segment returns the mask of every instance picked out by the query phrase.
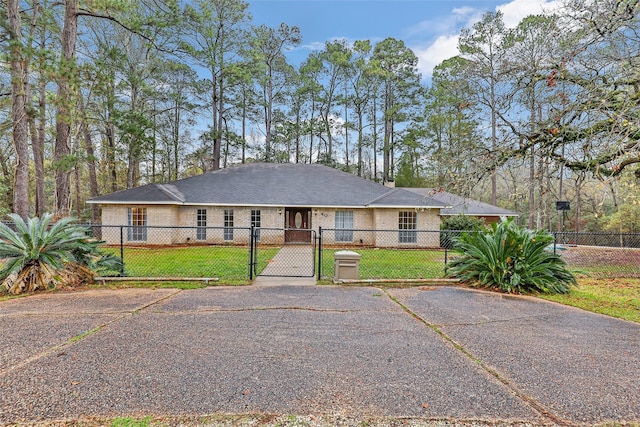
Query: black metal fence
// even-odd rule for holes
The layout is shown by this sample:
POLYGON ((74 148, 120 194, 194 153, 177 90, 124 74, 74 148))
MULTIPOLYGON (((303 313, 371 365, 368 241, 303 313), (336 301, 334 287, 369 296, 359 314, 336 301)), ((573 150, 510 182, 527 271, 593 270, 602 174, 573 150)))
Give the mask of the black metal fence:
POLYGON ((320 247, 321 259, 319 277, 333 278, 335 271, 335 253, 342 251, 353 251, 360 255, 359 273, 362 280, 381 280, 385 279, 396 280, 438 279, 444 277, 444 269, 451 252, 449 247, 441 245, 441 231, 427 230, 364 230, 320 229, 321 243, 320 247))
MULTIPOLYGON (((251 275, 249 262, 253 257, 251 250, 251 241, 252 233, 250 228, 232 227, 194 227, 126 226, 88 225, 94 236, 105 242, 101 247, 102 251, 119 257, 123 262, 123 270, 116 272, 104 272, 105 275, 122 276, 141 278, 189 279, 208 280, 218 279, 229 284, 247 283, 251 275)), ((278 252, 277 249, 265 249, 265 254, 278 252)))
MULTIPOLYGON (((335 267, 333 261, 336 252, 343 250, 353 251, 361 254, 360 276, 363 280, 386 279, 437 279, 445 277, 446 262, 456 256, 456 252, 452 250, 455 239, 463 231, 449 230, 428 231, 424 230, 341 230, 323 229, 321 233, 323 241, 320 250, 323 259, 321 274, 326 277, 333 277, 335 267), (347 240, 353 231, 353 242, 341 241, 341 237, 347 240)), ((584 276, 598 278, 640 278, 640 233, 585 233, 565 232, 553 234, 555 243, 547 249, 558 253, 567 263, 569 268, 584 276)))
POLYGON ((553 248, 568 264, 571 269, 577 270, 586 275, 597 278, 640 277, 640 234, 636 233, 577 233, 565 232, 563 233, 554 233, 555 241, 553 248))
MULTIPOLYGON (((283 230, 233 227, 208 227, 112 226, 89 225, 95 237, 105 241, 101 249, 122 259, 125 269, 107 274, 133 277, 199 279, 218 279, 222 283, 233 284, 248 283, 257 275, 274 266, 274 260, 282 261, 284 252, 277 258, 283 247, 288 247, 283 230)), ((331 279, 335 275, 335 252, 352 251, 360 254, 359 277, 363 280, 411 280, 444 278, 446 263, 456 255, 450 248, 458 231, 426 230, 374 230, 320 229, 318 233, 309 233, 311 241, 297 245, 313 246, 311 251, 296 250, 297 264, 308 259, 309 267, 304 264, 301 276, 306 276, 308 267, 319 278, 331 279)), ((640 234, 590 233, 568 233, 554 233, 555 243, 548 248, 558 253, 566 260, 570 268, 592 277, 601 278, 626 277, 640 277, 640 234)))

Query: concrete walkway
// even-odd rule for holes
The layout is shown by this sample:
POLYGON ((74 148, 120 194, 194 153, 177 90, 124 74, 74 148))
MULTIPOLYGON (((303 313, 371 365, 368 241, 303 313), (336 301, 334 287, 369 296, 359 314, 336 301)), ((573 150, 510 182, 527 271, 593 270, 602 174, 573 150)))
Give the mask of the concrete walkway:
POLYGON ((254 285, 262 286, 283 285, 313 285, 316 283, 314 265, 314 258, 313 247, 309 245, 292 244, 283 246, 280 250, 269 262, 267 266, 253 282, 254 285))
POLYGON ((0 424, 48 422, 52 426, 55 420, 148 415, 188 417, 198 423, 201 416, 216 414, 310 414, 310 426, 327 416, 344 426, 375 425, 474 425, 587 425, 640 421, 640 325, 534 299, 447 287, 383 290, 371 287, 307 286, 215 287, 194 290, 150 289, 106 290, 44 294, 0 302, 0 424))

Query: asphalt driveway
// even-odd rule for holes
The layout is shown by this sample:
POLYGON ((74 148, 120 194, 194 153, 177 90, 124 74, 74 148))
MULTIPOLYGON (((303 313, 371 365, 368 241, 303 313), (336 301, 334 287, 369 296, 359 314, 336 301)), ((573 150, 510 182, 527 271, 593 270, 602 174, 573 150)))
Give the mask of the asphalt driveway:
POLYGON ((452 420, 541 424, 591 424, 640 420, 640 325, 524 297, 512 297, 458 288, 399 289, 387 291, 374 288, 291 286, 225 287, 194 290, 107 290, 39 295, 0 302, 0 423, 134 415, 205 415, 216 413, 336 414, 354 419, 370 417, 409 417, 420 420, 452 420))

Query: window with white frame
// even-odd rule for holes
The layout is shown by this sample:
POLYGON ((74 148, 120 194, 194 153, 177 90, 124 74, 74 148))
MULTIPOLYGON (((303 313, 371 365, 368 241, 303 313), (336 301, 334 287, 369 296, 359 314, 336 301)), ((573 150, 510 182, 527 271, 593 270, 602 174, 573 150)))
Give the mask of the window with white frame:
POLYGON ((251 227, 255 227, 255 237, 257 241, 260 241, 260 237, 261 217, 261 211, 259 210, 251 210, 251 227))
POLYGON ((127 237, 128 241, 147 241, 147 209, 139 207, 132 207, 127 209, 127 237))
POLYGON ((353 234, 354 222, 353 211, 335 211, 335 242, 353 242, 353 234))
POLYGON ((196 216, 196 240, 207 240, 207 209, 197 209, 196 216))
POLYGON ((417 227, 417 213, 414 211, 400 211, 399 214, 398 229, 399 227, 399 243, 417 243, 417 232, 415 231, 417 227))
POLYGON ((233 241, 234 235, 233 237, 234 228, 233 230, 234 224, 234 213, 233 209, 224 209, 224 229, 223 233, 225 241, 233 241))

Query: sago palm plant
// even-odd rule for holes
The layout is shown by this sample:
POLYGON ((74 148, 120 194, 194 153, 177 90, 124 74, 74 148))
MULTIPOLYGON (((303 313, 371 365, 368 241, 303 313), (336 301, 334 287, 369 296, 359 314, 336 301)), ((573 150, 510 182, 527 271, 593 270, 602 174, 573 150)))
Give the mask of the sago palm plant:
POLYGON ((4 265, 0 273, 0 284, 10 293, 15 294, 54 287, 58 284, 72 282, 77 278, 80 271, 85 275, 80 279, 86 279, 91 275, 90 270, 84 261, 75 257, 78 252, 85 253, 93 249, 88 244, 87 230, 76 224, 72 218, 64 218, 52 224, 52 215, 45 215, 41 218, 31 218, 25 221, 17 215, 10 215, 13 222, 13 228, 0 222, 0 259, 4 265))
POLYGON ((516 293, 538 292, 545 293, 567 293, 572 285, 576 284, 575 275, 568 269, 565 261, 558 255, 545 249, 553 242, 553 236, 542 230, 532 231, 519 227, 510 219, 493 225, 491 229, 461 235, 455 243, 454 250, 459 254, 447 265, 447 276, 459 279, 472 285, 480 287, 495 288, 505 292, 516 293))

